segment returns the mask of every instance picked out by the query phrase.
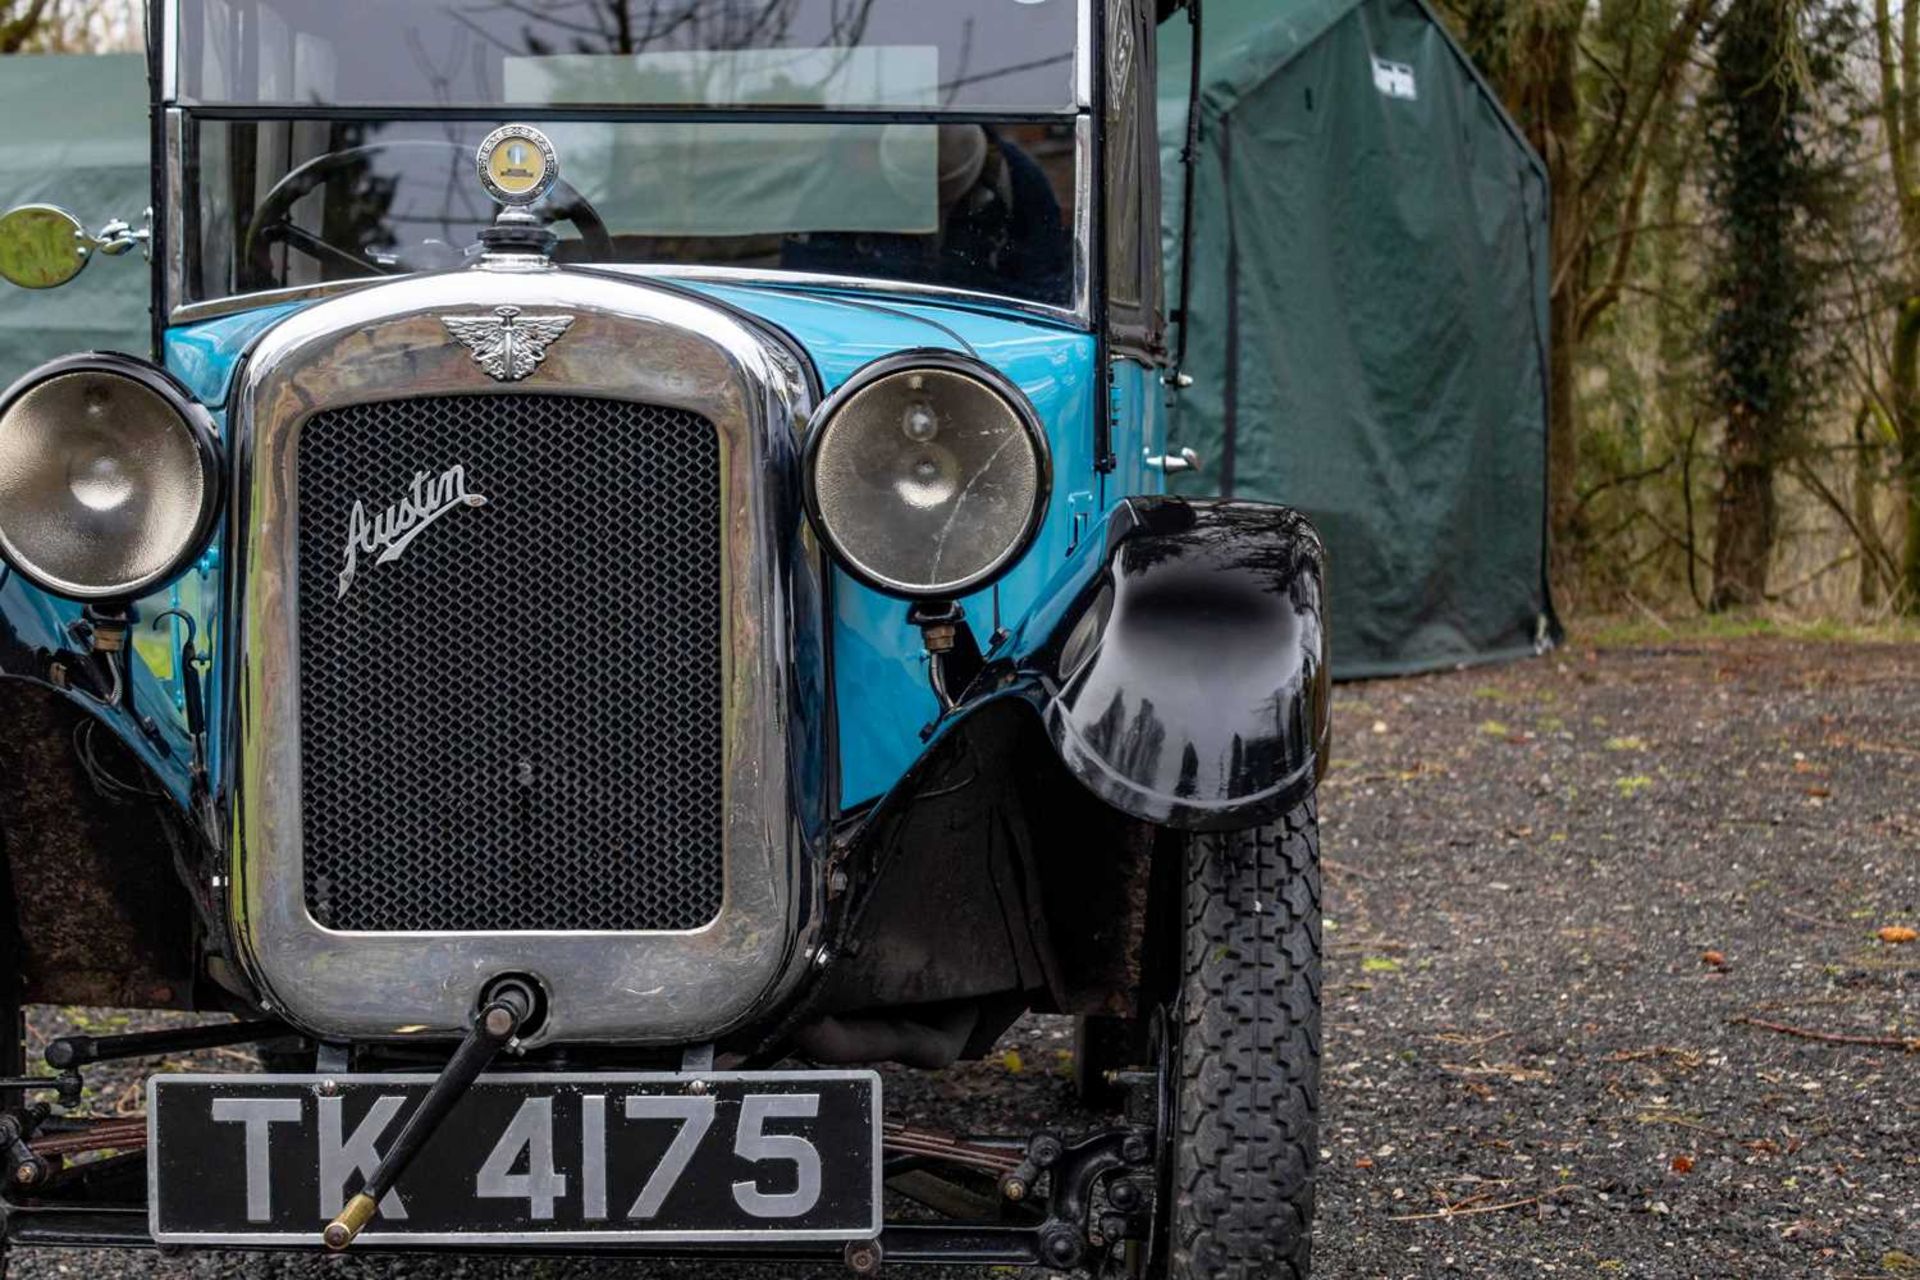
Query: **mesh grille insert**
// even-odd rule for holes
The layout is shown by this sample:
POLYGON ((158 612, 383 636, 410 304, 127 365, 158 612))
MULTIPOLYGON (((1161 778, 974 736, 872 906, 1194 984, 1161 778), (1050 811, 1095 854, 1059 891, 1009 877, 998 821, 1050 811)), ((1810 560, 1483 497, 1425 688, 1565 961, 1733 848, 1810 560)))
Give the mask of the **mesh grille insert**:
POLYGON ((713 425, 691 413, 586 397, 496 394, 423 398, 333 409, 310 419, 299 439, 299 630, 304 881, 308 910, 326 927, 356 931, 676 930, 703 926, 718 914, 722 897, 720 457, 713 425), (456 504, 428 522, 399 518, 415 537, 387 564, 362 548, 349 589, 339 592, 355 502, 374 525, 421 481, 431 511, 437 478, 457 464, 483 505, 456 504))

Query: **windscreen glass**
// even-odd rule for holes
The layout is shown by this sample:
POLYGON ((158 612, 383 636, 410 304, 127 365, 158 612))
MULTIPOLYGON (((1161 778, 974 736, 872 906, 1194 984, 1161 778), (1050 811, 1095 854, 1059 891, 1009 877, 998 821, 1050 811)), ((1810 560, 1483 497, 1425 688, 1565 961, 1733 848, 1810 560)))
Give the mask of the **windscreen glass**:
POLYGON ((630 107, 1063 112, 1074 110, 1079 0, 297 0, 177 0, 177 98, 185 104, 381 107, 491 107, 593 105, 630 107))
MULTIPOLYGON (((729 267, 894 280, 973 290, 1063 307, 1072 305, 1075 262, 1076 129, 1071 120, 1007 124, 842 121, 541 121, 558 157, 561 181, 533 211, 557 232, 559 262, 729 267)), ((454 268, 476 253, 479 233, 498 212, 474 176, 474 149, 494 123, 421 119, 232 121, 191 117, 187 123, 184 261, 188 302, 334 280, 454 268)))

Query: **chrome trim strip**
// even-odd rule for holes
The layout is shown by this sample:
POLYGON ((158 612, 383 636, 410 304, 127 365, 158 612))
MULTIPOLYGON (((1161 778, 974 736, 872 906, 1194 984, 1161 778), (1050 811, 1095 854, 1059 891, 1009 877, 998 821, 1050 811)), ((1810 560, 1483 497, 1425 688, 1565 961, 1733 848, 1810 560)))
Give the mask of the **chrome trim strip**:
MULTIPOLYGON (((149 42, 158 39, 161 56, 161 72, 159 90, 160 101, 169 104, 178 100, 178 59, 179 23, 178 0, 163 0, 159 7, 161 14, 161 31, 147 33, 149 42)), ((151 7, 144 12, 151 14, 151 7)))
POLYGON ((1092 305, 1092 282, 1094 266, 1093 237, 1097 224, 1095 212, 1099 196, 1094 189, 1094 156, 1095 134, 1091 115, 1081 115, 1076 122, 1076 168, 1073 312, 1084 327, 1093 328, 1092 305))
POLYGON ((311 300, 334 296, 414 277, 372 276, 366 278, 321 282, 262 291, 174 307, 168 316, 170 325, 182 325, 244 312, 286 302, 311 300))
POLYGON ((239 377, 234 404, 236 599, 229 784, 234 816, 230 913, 247 962, 273 1009, 304 1028, 333 1038, 380 1039, 460 1032, 486 979, 506 970, 532 973, 549 987, 550 1017, 529 1042, 672 1043, 713 1038, 746 1020, 797 959, 812 876, 791 811, 787 702, 795 683, 788 633, 789 574, 815 571, 796 562, 795 529, 776 526, 784 485, 798 485, 792 419, 812 406, 791 357, 718 308, 674 293, 565 270, 532 275, 468 271, 393 282, 323 302, 289 317, 260 340, 239 377), (423 395, 502 393, 438 319, 444 312, 508 304, 574 314, 575 326, 514 394, 594 395, 693 410, 713 423, 721 438, 724 609, 724 907, 712 925, 686 932, 347 933, 322 928, 306 910, 301 857, 297 452, 300 425, 324 408, 423 395))
MULTIPOLYGON (((1084 117, 1076 127, 1082 149, 1076 165, 1076 243, 1074 253, 1074 304, 1061 307, 984 292, 908 281, 828 274, 681 264, 571 264, 603 274, 618 274, 642 282, 649 278, 697 281, 783 289, 819 288, 917 298, 933 302, 950 301, 1016 311, 1042 319, 1084 328, 1087 322, 1087 237, 1091 221, 1088 188, 1090 166, 1084 151, 1090 131, 1084 117)), ((168 316, 171 325, 183 325, 288 302, 330 297, 379 285, 426 277, 408 275, 330 281, 250 293, 174 307, 168 316)))
MULTIPOLYGON (((934 302, 950 301, 1024 313, 1039 318, 1084 328, 1086 319, 1085 307, 1078 299, 1073 307, 1062 307, 985 292, 911 281, 793 271, 680 264, 596 264, 592 270, 631 276, 641 280, 651 277, 667 280, 682 279, 778 289, 829 289, 848 292, 876 294, 934 302)), ((1081 257, 1081 246, 1076 245, 1076 263, 1081 257)))
POLYGON ((1084 112, 1093 108, 1093 44, 1092 37, 1094 17, 1093 12, 1095 0, 1078 0, 1078 26, 1076 36, 1076 94, 1078 107, 1084 112))
POLYGON ((164 205, 160 212, 165 241, 155 249, 163 255, 163 269, 159 275, 166 295, 152 304, 156 307, 170 307, 178 299, 187 295, 184 260, 187 246, 184 219, 186 204, 184 145, 184 114, 178 108, 166 108, 162 120, 162 131, 164 154, 161 158, 164 205))
MULTIPOLYGON (((595 1085, 678 1084, 689 1080, 795 1082, 834 1080, 869 1081, 873 1138, 871 1223, 864 1231, 717 1231, 661 1232, 613 1230, 586 1232, 466 1233, 417 1234, 365 1231, 356 1240, 369 1245, 524 1245, 647 1242, 664 1244, 733 1242, 830 1241, 878 1238, 884 1225, 884 1114, 882 1078, 873 1070, 829 1069, 752 1072, 709 1071, 680 1073, 548 1072, 479 1077, 481 1082, 504 1077, 516 1084, 582 1086, 595 1085)), ((438 1077, 424 1073, 384 1074, 280 1074, 234 1075, 157 1073, 148 1078, 146 1092, 148 1124, 147 1169, 149 1232, 158 1244, 269 1244, 314 1245, 318 1233, 162 1233, 158 1218, 158 1144, 154 1139, 157 1093, 162 1084, 206 1086, 232 1082, 250 1085, 317 1085, 325 1082, 378 1085, 429 1085, 438 1077)))

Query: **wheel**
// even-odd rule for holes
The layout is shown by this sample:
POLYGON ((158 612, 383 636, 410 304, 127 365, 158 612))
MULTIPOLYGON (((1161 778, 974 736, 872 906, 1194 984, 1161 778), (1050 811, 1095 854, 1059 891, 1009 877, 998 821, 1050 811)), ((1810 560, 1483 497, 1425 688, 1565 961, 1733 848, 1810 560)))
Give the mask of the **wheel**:
POLYGON ((1171 1186, 1161 1199, 1162 1253, 1166 1280, 1305 1280, 1309 1276, 1316 1162, 1321 1000, 1321 892, 1316 803, 1311 797, 1276 824, 1241 832, 1192 835, 1186 841, 1182 902, 1183 966, 1168 1046, 1170 1052, 1171 1186))

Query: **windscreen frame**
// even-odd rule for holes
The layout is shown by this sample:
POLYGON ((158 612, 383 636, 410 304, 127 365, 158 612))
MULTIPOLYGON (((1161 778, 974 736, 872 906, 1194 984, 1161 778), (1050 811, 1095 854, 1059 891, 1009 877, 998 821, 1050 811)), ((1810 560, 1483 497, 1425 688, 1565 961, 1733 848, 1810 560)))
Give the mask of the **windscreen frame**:
MULTIPOLYGON (((1071 100, 1045 109, 1002 110, 979 106, 923 111, 901 108, 769 108, 758 106, 709 106, 696 108, 635 104, 566 104, 557 108, 566 118, 615 118, 632 113, 680 112, 692 118, 743 116, 776 118, 788 111, 810 119, 834 118, 842 114, 915 118, 928 114, 946 122, 1030 120, 1049 115, 1070 117, 1090 111, 1094 105, 1099 24, 1095 13, 1107 0, 1068 0, 1074 7, 1075 38, 1068 78, 1072 89, 1071 100)), ((149 31, 156 31, 158 56, 152 69, 156 105, 167 108, 182 107, 199 111, 244 111, 260 117, 319 105, 328 116, 344 117, 363 110, 387 117, 416 112, 455 116, 470 112, 533 119, 542 112, 557 110, 552 104, 484 103, 453 105, 347 102, 327 104, 189 100, 182 95, 181 30, 184 0, 151 0, 149 31)))

